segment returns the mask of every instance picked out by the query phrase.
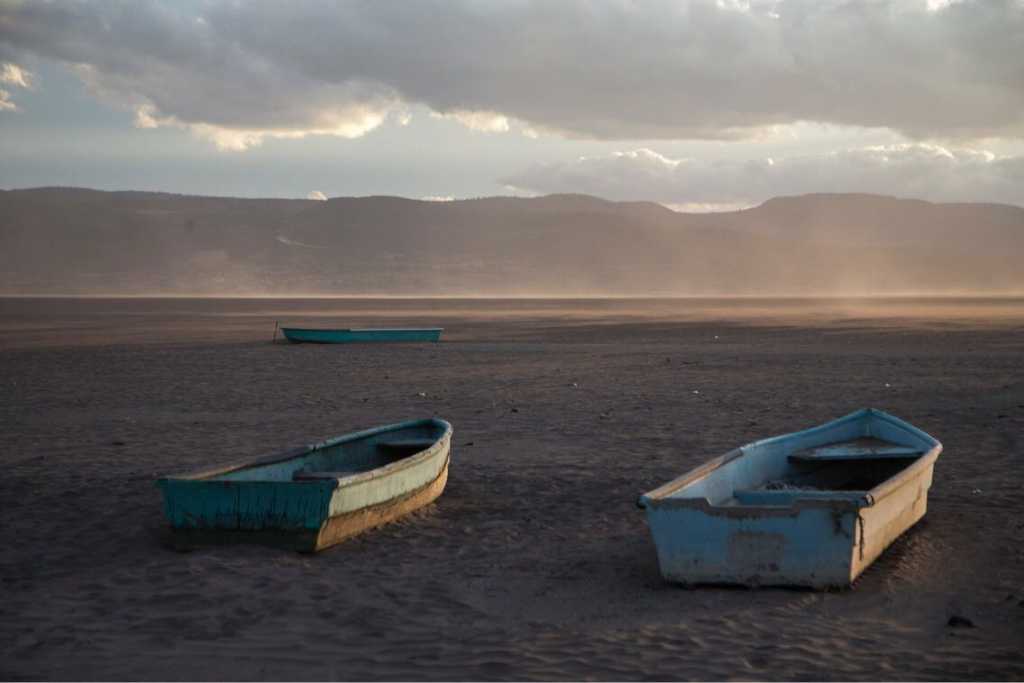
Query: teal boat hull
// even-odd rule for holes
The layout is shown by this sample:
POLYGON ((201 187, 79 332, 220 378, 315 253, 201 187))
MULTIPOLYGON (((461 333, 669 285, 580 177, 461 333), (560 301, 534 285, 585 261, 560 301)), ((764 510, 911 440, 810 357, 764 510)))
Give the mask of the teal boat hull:
POLYGON ((439 342, 443 328, 384 328, 338 329, 287 328, 281 328, 283 334, 286 339, 295 343, 309 343, 332 344, 389 342, 439 342))
POLYGON ((439 419, 425 419, 384 426, 253 459, 178 476, 163 477, 156 482, 164 496, 164 511, 171 530, 170 540, 178 547, 218 542, 253 542, 284 546, 306 552, 318 551, 426 505, 441 495, 447 480, 452 432, 451 424, 439 419))
POLYGON ((788 585, 820 588, 849 586, 900 535, 924 516, 935 463, 943 447, 936 439, 900 419, 875 409, 864 409, 821 426, 748 444, 721 456, 640 497, 637 504, 645 510, 663 578, 682 584, 788 585))

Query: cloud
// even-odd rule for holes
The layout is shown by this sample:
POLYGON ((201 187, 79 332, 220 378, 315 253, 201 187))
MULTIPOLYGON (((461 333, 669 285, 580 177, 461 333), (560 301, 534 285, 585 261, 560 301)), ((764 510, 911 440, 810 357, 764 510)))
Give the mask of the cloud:
MULTIPOLYGON (((12 85, 23 88, 32 88, 32 76, 28 71, 15 64, 8 62, 0 62, 0 84, 5 84, 12 85)), ((0 88, 0 111, 17 111, 18 108, 11 98, 11 94, 7 89, 0 88)))
POLYGON ((360 110, 355 108, 330 114, 334 121, 329 122, 325 120, 306 129, 241 129, 203 123, 187 123, 174 116, 158 116, 151 104, 145 104, 137 107, 135 111, 135 125, 140 128, 155 128, 163 126, 172 126, 189 130, 198 137, 210 141, 221 151, 242 151, 261 145, 265 138, 290 139, 298 139, 311 135, 331 135, 347 138, 357 138, 379 126, 387 115, 370 109, 360 110))
POLYGON ((310 244, 291 239, 283 235, 277 235, 276 240, 280 243, 289 246, 291 246, 312 249, 323 249, 330 248, 326 246, 310 244))
POLYGON ((987 201, 1024 205, 1024 156, 999 157, 987 151, 919 143, 910 143, 856 148, 814 155, 732 161, 669 158, 646 148, 596 157, 581 157, 571 161, 536 165, 499 181, 514 188, 541 193, 582 192, 612 199, 657 201, 678 209, 719 210, 753 205, 775 196, 822 192, 866 192, 945 201, 987 201))
POLYGON ((447 202, 454 201, 455 198, 452 196, 447 196, 430 195, 421 197, 421 201, 442 202, 447 202))
POLYGON ((683 203, 663 203, 665 207, 677 212, 686 213, 707 213, 728 212, 742 210, 756 206, 758 202, 752 203, 744 202, 722 203, 696 202, 687 202, 683 203))
POLYGON ((10 84, 24 88, 31 88, 32 78, 30 73, 16 64, 4 62, 0 64, 0 83, 10 84))
POLYGON ((310 200, 323 201, 327 201, 328 198, 321 191, 315 190, 307 193, 306 199, 310 200))
POLYGON ((508 117, 492 111, 476 111, 456 110, 443 114, 434 114, 439 117, 454 120, 472 130, 493 133, 508 132, 511 126, 508 117))
POLYGON ((1019 0, 712 0, 590 3, 589 1, 480 3, 465 0, 407 3, 283 3, 275 1, 184 3, 100 0, 87 3, 0 2, 0 54, 53 59, 74 67, 97 95, 144 113, 139 118, 151 126, 182 126, 226 149, 246 149, 269 137, 292 138, 315 134, 358 138, 390 119, 405 123, 412 107, 421 106, 478 130, 518 130, 596 139, 733 139, 757 136, 769 127, 805 121, 890 129, 916 140, 1024 136, 1024 49, 1024 3, 1019 0))

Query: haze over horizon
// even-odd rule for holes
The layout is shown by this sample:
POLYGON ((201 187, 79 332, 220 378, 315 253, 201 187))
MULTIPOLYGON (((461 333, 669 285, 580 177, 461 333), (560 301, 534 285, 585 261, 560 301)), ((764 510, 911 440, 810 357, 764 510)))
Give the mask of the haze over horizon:
POLYGON ((524 198, 496 197, 445 202, 421 201, 392 197, 336 198, 328 201, 199 197, 161 193, 111 192, 66 188, 0 191, 0 293, 260 295, 611 296, 679 296, 939 294, 1019 294, 1024 291, 1024 273, 1019 265, 1024 246, 1024 208, 997 204, 940 204, 873 195, 823 194, 773 199, 751 210, 717 213, 678 213, 651 202, 614 202, 579 194, 524 198))

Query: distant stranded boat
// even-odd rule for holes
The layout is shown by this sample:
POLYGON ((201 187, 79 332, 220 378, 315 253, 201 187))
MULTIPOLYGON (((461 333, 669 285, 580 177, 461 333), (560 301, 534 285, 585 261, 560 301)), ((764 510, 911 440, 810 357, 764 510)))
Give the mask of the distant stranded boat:
POLYGON ((297 343, 311 343, 334 344, 375 342, 438 342, 444 328, 384 328, 328 329, 294 328, 282 327, 282 332, 287 340, 297 343))
POLYGON ((667 580, 683 583, 725 583, 751 585, 799 585, 815 587, 848 587, 897 537, 924 516, 935 463, 943 446, 930 435, 883 411, 864 409, 811 429, 758 441, 735 449, 646 494, 637 501, 646 511, 662 574, 667 580))
POLYGON ((365 530, 397 518, 433 501, 443 492, 448 473, 452 427, 444 420, 426 419, 390 425, 336 437, 326 441, 243 462, 208 469, 185 475, 160 478, 157 484, 164 494, 165 514, 172 528, 171 540, 179 546, 221 541, 259 542, 285 546, 306 552, 318 551, 365 530))

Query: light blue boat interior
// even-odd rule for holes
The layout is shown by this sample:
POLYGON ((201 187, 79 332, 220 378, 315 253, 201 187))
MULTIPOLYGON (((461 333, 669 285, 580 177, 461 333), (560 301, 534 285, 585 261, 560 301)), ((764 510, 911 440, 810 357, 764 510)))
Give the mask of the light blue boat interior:
POLYGON ((875 409, 864 409, 812 429, 753 442, 723 456, 724 464, 671 493, 666 499, 698 499, 714 506, 789 506, 798 500, 862 499, 870 491, 908 467, 938 443, 934 438, 897 418, 875 409))

